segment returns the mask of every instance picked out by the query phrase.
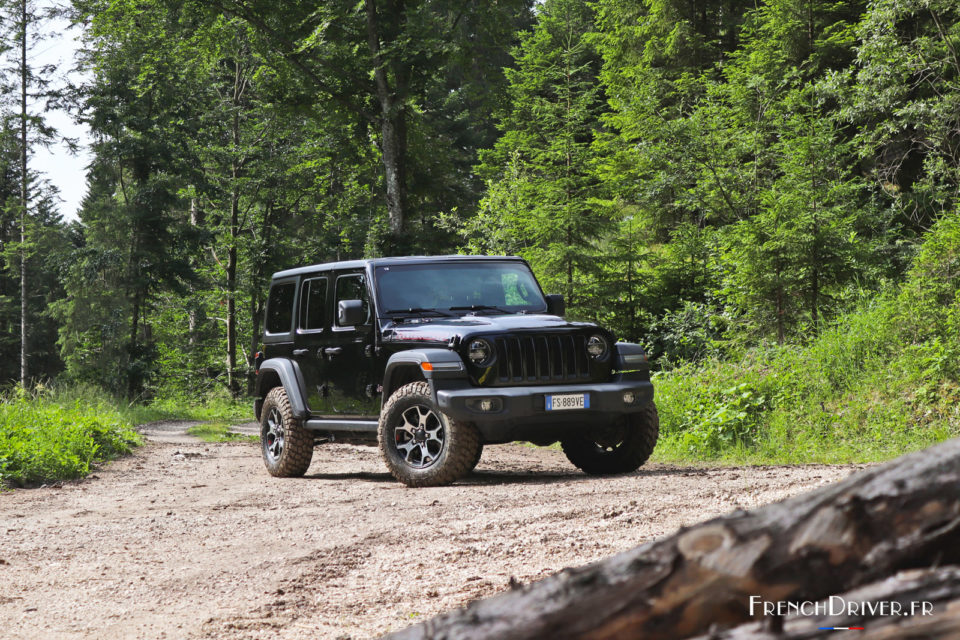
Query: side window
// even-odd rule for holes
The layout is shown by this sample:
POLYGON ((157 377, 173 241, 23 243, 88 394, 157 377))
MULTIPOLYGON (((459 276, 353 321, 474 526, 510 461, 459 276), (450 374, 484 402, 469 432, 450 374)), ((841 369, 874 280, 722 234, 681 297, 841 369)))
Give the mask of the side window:
POLYGON ((338 277, 336 283, 335 293, 334 314, 339 307, 340 300, 353 300, 358 299, 362 301, 366 318, 363 324, 368 324, 370 321, 370 310, 364 274, 352 274, 338 277))
POLYGON ((295 283, 276 284, 271 288, 267 305, 266 332, 280 334, 290 332, 292 319, 295 283))
POLYGON ((322 278, 306 279, 301 286, 300 305, 299 328, 304 331, 311 331, 322 330, 326 325, 326 308, 327 278, 322 278))

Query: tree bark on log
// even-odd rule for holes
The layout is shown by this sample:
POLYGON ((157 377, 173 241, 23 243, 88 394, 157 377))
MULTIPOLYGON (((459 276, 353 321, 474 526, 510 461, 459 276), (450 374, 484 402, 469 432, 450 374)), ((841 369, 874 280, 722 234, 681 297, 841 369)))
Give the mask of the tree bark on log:
POLYGON ((732 628, 749 622, 751 595, 766 601, 816 601, 874 582, 901 570, 960 563, 960 438, 856 474, 840 483, 750 512, 734 512, 588 566, 565 570, 542 581, 513 590, 388 636, 393 640, 516 640, 532 638, 608 640, 634 638, 674 640, 732 628))

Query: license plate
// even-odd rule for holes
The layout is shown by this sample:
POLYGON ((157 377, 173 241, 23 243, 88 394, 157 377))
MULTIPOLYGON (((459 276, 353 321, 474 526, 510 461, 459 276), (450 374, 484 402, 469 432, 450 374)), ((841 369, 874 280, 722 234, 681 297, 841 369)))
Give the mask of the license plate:
POLYGON ((589 393, 581 393, 579 394, 545 395, 545 407, 547 411, 565 410, 574 409, 588 409, 590 405, 589 393))

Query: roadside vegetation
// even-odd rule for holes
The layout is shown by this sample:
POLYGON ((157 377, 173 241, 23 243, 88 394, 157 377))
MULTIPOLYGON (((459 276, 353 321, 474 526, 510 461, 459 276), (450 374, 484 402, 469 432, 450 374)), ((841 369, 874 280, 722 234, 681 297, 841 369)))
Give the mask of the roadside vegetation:
POLYGON ((191 434, 210 442, 244 440, 248 437, 228 432, 228 424, 250 420, 250 405, 233 399, 226 393, 212 393, 202 397, 167 395, 148 403, 129 402, 118 400, 100 389, 87 385, 69 385, 50 388, 39 386, 29 393, 18 387, 0 396, 0 489, 84 477, 94 470, 98 464, 127 453, 143 442, 134 425, 163 420, 194 420, 206 422, 190 430, 191 434))
MULTIPOLYGON (((48 444, 61 437, 51 425, 95 419, 97 406, 127 425, 175 418, 225 423, 250 417, 249 404, 241 399, 253 369, 271 272, 305 264, 377 256, 459 253, 516 254, 528 260, 547 292, 565 295, 569 319, 599 322, 623 339, 647 345, 656 372, 662 427, 661 460, 844 461, 881 459, 958 433, 957 218, 960 214, 960 5, 954 0, 646 0, 509 0, 493 3, 272 3, 70 0, 70 18, 80 29, 82 83, 67 92, 93 135, 86 196, 74 221, 66 221, 33 156, 58 135, 38 105, 63 103, 36 57, 51 15, 35 0, 0 1, 0 41, 20 44, 0 49, 0 386, 31 389, 39 379, 60 390, 3 399, 5 448, 4 473, 28 480, 33 438, 48 444)), ((95 440, 63 473, 77 473, 117 448, 95 440)))
POLYGON ((683 365, 655 377, 661 420, 661 439, 656 455, 661 459, 766 462, 858 462, 886 459, 960 434, 960 215, 944 217, 929 234, 903 286, 863 301, 855 310, 844 315, 804 346, 757 346, 734 356, 683 365))
POLYGON ((0 489, 33 484, 60 479, 78 478, 87 475, 97 464, 127 452, 140 443, 141 438, 133 429, 133 423, 117 409, 105 394, 79 399, 71 392, 62 395, 38 388, 34 393, 15 392, 0 398, 0 489))

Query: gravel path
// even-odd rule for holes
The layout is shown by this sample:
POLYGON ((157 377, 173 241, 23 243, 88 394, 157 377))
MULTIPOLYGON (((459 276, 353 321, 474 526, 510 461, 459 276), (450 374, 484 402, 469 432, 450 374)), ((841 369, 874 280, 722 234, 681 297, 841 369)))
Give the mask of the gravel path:
POLYGON ((475 474, 454 486, 413 490, 401 486, 386 473, 375 449, 345 445, 318 446, 307 478, 275 480, 264 471, 257 443, 202 444, 184 433, 189 423, 161 423, 144 426, 151 443, 80 482, 0 494, 0 626, 4 638, 217 638, 352 639, 373 637, 506 589, 511 580, 533 581, 568 566, 585 564, 722 513, 778 500, 848 476, 857 466, 748 467, 715 469, 651 464, 631 476, 591 479, 574 470, 560 452, 517 445, 488 447, 475 474))

